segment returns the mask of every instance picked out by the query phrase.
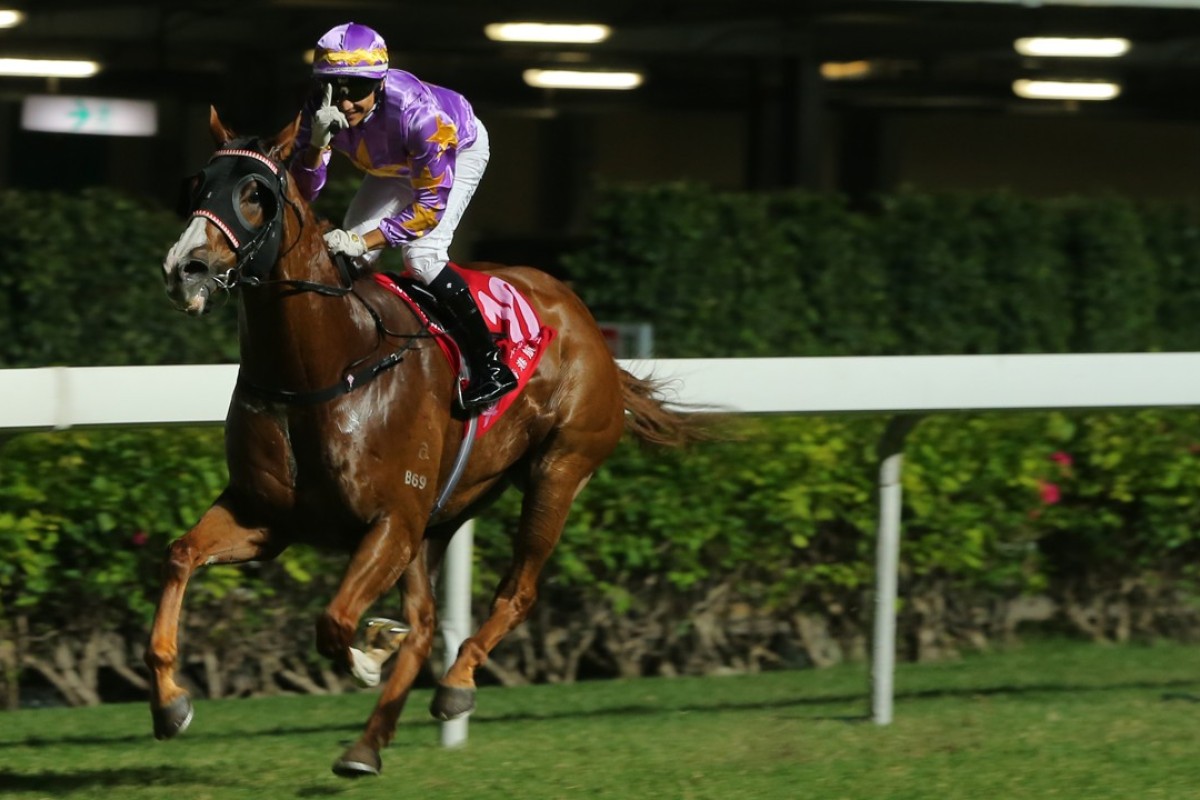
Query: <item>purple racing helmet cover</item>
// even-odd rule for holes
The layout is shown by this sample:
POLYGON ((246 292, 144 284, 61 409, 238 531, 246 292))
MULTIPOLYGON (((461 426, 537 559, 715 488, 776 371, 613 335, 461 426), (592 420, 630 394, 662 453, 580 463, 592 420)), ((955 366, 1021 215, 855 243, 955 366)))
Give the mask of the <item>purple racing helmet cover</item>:
POLYGON ((315 47, 313 63, 313 75, 360 77, 381 79, 386 76, 388 65, 387 47, 383 37, 370 27, 352 22, 336 26, 321 36, 315 47))

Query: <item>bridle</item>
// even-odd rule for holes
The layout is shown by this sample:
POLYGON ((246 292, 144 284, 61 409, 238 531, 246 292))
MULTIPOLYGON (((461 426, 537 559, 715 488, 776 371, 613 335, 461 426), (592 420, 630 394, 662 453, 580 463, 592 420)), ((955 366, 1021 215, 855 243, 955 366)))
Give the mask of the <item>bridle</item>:
MULTIPOLYGON (((235 266, 213 277, 214 284, 226 293, 239 286, 285 285, 299 291, 309 291, 328 296, 340 297, 352 292, 353 270, 345 263, 335 258, 341 285, 335 286, 314 281, 268 278, 276 263, 287 251, 280 253, 285 205, 291 207, 301 228, 304 224, 304 215, 286 193, 287 171, 283 165, 262 151, 256 138, 244 138, 230 141, 217 150, 203 170, 185 182, 185 187, 195 183, 197 188, 181 202, 181 214, 188 219, 200 217, 215 225, 227 239, 236 256, 235 266), (241 193, 250 182, 258 183, 265 222, 255 228, 241 213, 241 193)), ((301 230, 289 249, 301 240, 301 230)), ((207 270, 208 263, 198 262, 207 270)))
POLYGON ((236 256, 236 263, 231 269, 216 277, 216 283, 225 291, 244 283, 260 282, 266 279, 280 254, 287 175, 284 166, 261 151, 256 139, 236 139, 225 144, 213 154, 206 166, 190 180, 196 187, 183 210, 189 219, 200 217, 215 225, 227 239, 236 256), (257 183, 264 221, 256 227, 241 212, 242 191, 251 183, 257 183))

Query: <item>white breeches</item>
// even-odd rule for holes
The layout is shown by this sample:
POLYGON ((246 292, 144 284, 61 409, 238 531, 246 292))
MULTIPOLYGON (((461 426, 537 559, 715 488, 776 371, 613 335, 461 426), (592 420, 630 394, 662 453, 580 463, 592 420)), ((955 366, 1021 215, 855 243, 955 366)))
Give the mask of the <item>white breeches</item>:
MULTIPOLYGON (((453 184, 448 196, 446 209, 437 225, 422 236, 402 245, 405 264, 415 277, 427 284, 445 267, 449 259, 448 251, 456 229, 484 173, 490 154, 488 133, 482 123, 477 121, 477 135, 473 144, 457 151, 453 184)), ((379 227, 380 221, 397 214, 413 202, 413 191, 407 180, 381 177, 367 174, 346 213, 343 228, 362 235, 379 227)), ((369 264, 373 263, 383 251, 373 250, 361 257, 369 264)))

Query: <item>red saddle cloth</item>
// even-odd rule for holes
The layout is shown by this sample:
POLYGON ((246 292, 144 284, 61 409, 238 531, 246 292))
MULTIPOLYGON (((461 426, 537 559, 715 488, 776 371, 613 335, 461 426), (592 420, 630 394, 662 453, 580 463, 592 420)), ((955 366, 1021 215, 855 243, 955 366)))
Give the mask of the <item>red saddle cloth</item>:
MULTIPOLYGON (((542 325, 534 308, 511 284, 492 274, 462 268, 454 264, 450 264, 466 281, 507 365, 511 368, 518 380, 518 386, 480 413, 476 434, 477 438, 487 431, 513 403, 532 375, 546 348, 556 335, 556 330, 542 325)), ((462 357, 458 345, 443 328, 430 318, 414 298, 387 273, 374 273, 375 280, 405 301, 429 328, 453 369, 461 374, 462 357)))

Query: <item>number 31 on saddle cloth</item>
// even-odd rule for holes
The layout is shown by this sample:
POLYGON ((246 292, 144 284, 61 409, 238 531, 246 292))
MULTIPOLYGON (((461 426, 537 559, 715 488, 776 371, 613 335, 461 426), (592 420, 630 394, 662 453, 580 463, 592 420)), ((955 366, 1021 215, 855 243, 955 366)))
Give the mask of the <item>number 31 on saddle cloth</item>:
MULTIPOLYGON (((542 325, 534 308, 512 285, 500 278, 485 272, 463 269, 452 263, 450 264, 466 281, 503 358, 518 379, 518 386, 480 413, 476 437, 482 436, 514 402, 534 372, 546 348, 556 335, 555 329, 542 325)), ((432 316, 436 314, 436 306, 428 310, 422 304, 432 302, 432 297, 421 285, 411 278, 390 273, 376 273, 372 276, 378 283, 396 294, 408 304, 429 329, 454 370, 461 373, 461 357, 458 345, 432 316)))

